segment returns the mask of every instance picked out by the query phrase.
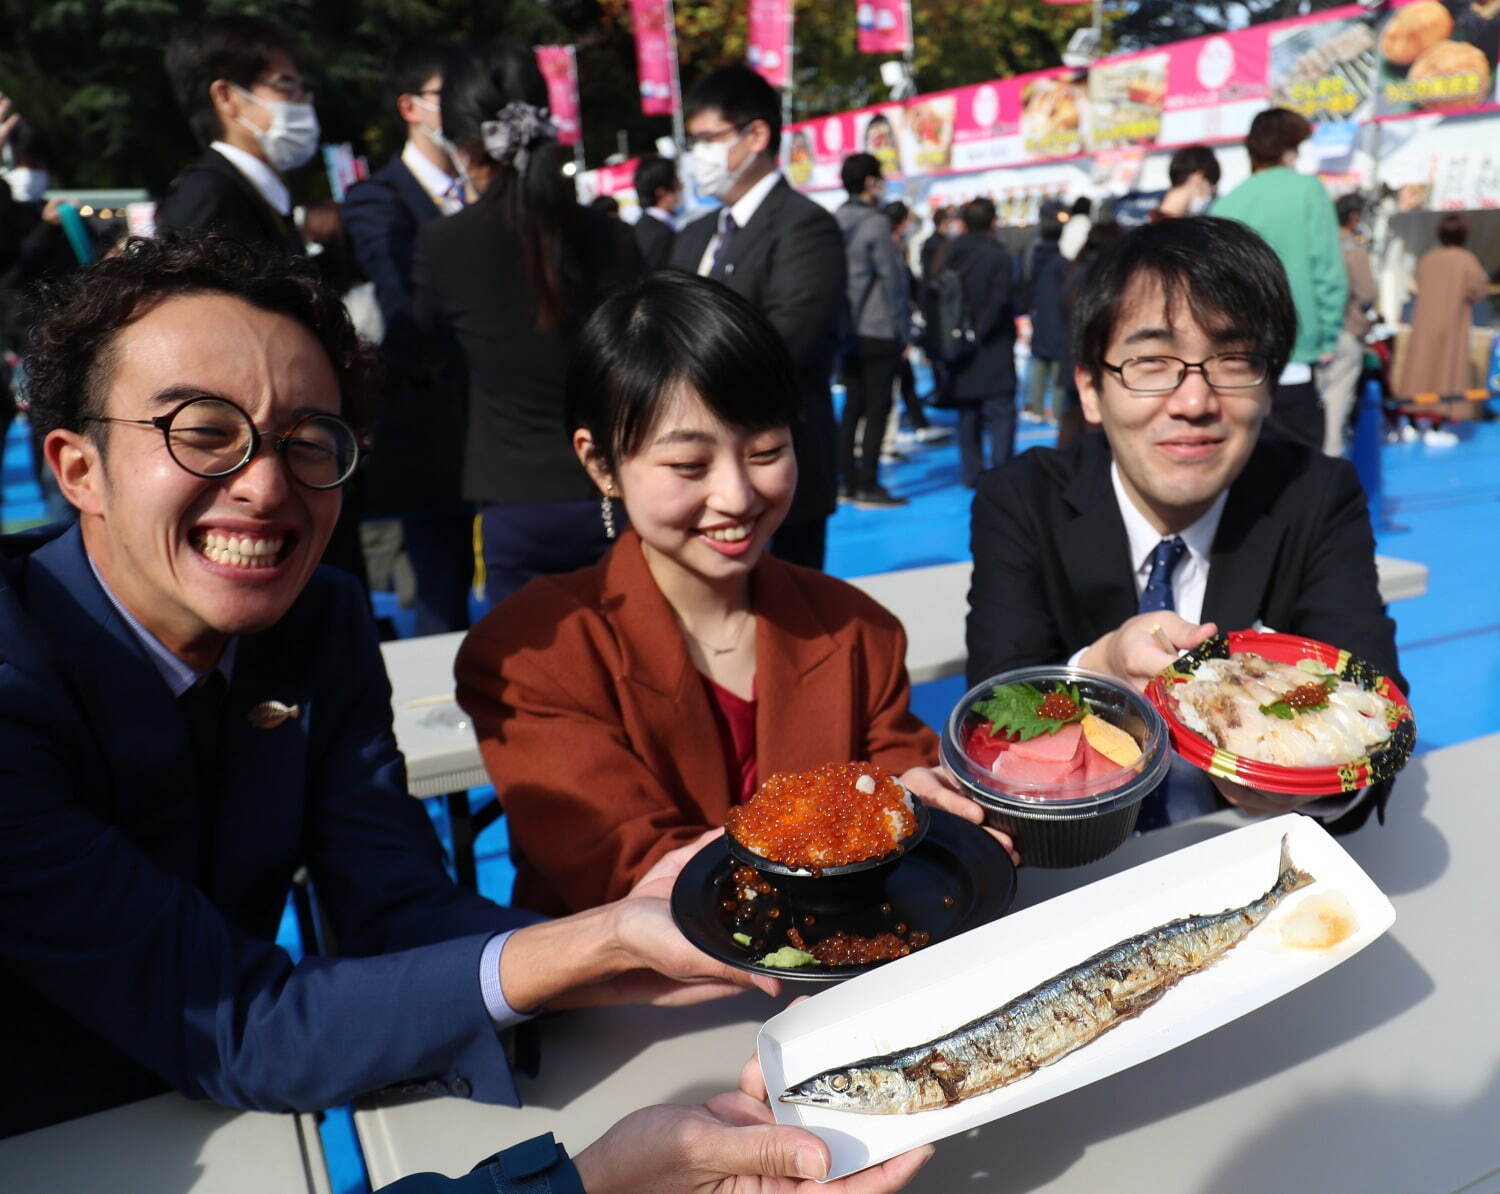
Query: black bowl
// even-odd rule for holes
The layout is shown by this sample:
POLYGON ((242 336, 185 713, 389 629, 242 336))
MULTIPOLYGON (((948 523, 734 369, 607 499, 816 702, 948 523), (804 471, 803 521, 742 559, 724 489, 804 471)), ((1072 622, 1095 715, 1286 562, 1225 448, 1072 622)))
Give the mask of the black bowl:
POLYGON ((904 788, 911 803, 917 822, 914 830, 887 854, 847 864, 814 869, 771 860, 755 853, 725 832, 729 857, 756 870, 798 911, 829 915, 853 912, 864 906, 881 902, 875 895, 903 858, 923 840, 929 829, 931 818, 929 807, 904 788))

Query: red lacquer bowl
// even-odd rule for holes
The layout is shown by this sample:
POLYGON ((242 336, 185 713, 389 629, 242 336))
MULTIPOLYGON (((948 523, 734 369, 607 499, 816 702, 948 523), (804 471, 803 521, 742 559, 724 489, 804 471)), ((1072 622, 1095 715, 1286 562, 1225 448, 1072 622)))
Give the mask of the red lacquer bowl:
POLYGON ((1210 773, 1254 788, 1290 795, 1332 795, 1350 793, 1393 776, 1407 763, 1415 743, 1415 724, 1409 702, 1394 682, 1365 661, 1331 645, 1295 635, 1245 630, 1216 635, 1185 655, 1150 681, 1145 694, 1166 721, 1173 749, 1184 759, 1210 773), (1252 760, 1221 749, 1179 720, 1172 688, 1187 681, 1200 663, 1246 651, 1277 662, 1295 664, 1304 659, 1314 659, 1335 674, 1383 697, 1392 736, 1374 753, 1344 765, 1294 768, 1252 760))

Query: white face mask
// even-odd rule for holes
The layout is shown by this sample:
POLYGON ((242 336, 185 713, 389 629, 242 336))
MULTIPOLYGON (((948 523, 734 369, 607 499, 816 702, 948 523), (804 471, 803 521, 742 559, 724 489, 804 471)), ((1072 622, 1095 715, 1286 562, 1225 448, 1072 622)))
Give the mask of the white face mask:
POLYGON ((727 141, 696 144, 693 150, 693 165, 695 182, 699 191, 706 196, 722 199, 732 190, 751 162, 753 155, 747 155, 738 168, 731 171, 728 162, 730 148, 740 140, 740 135, 727 141))
POLYGON ((313 104, 264 100, 243 88, 235 87, 241 94, 272 112, 269 128, 261 129, 242 117, 236 117, 237 121, 252 132, 269 165, 280 174, 306 164, 317 152, 321 131, 313 104))
POLYGON ((1191 216, 1201 215, 1207 212, 1211 205, 1214 197, 1212 193, 1192 196, 1189 200, 1187 207, 1187 214, 1191 216))
POLYGON ((1311 141, 1304 141, 1298 147, 1293 168, 1299 173, 1315 176, 1319 173, 1321 158, 1316 152, 1311 141))
POLYGON ((17 167, 8 172, 6 179, 15 202, 28 203, 40 201, 50 185, 50 174, 44 170, 37 170, 27 167, 17 167))

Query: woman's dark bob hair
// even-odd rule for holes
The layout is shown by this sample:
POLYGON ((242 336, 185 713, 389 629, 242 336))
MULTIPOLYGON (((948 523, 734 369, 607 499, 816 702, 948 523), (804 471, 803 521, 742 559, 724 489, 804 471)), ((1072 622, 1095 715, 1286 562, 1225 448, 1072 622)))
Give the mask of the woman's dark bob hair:
POLYGON ((752 304, 717 282, 680 272, 662 271, 601 303, 583 328, 570 363, 567 388, 567 409, 569 430, 587 429, 593 436, 598 462, 612 473, 618 461, 638 454, 667 404, 681 388, 696 393, 715 417, 737 431, 752 432, 796 424, 802 416, 802 399, 791 358, 778 332, 752 304))
POLYGON ((1136 280, 1153 280, 1160 286, 1169 320, 1189 311, 1205 331, 1216 340, 1248 344, 1268 359, 1270 378, 1275 379, 1286 365, 1297 338, 1297 316, 1285 270, 1269 245, 1244 223, 1222 218, 1203 216, 1160 221, 1138 227, 1122 237, 1091 266, 1075 300, 1073 325, 1075 360, 1100 385, 1108 347, 1123 316, 1123 303, 1136 280))

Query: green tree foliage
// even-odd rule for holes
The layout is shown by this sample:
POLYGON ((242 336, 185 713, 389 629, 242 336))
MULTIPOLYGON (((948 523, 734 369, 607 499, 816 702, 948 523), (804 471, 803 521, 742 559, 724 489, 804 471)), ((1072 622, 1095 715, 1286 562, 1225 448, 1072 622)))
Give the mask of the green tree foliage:
MULTIPOLYGON (((0 0, 0 87, 50 139, 58 182, 70 186, 136 186, 160 193, 197 150, 165 80, 161 53, 176 27, 205 16, 232 12, 265 16, 293 32, 301 47, 299 62, 317 92, 317 105, 327 141, 350 141, 377 164, 398 147, 400 131, 382 81, 389 47, 421 35, 462 39, 502 32, 530 44, 574 42, 578 53, 587 160, 594 165, 621 146, 638 154, 670 131, 670 120, 640 115, 628 0, 0 0)), ((1071 30, 1088 19, 1088 7, 1054 7, 1035 0, 914 0, 917 42, 912 60, 919 89, 934 90, 1054 65, 1071 30)), ((796 79, 794 117, 800 118, 883 99, 878 57, 858 54, 855 39, 855 0, 796 0, 796 79)), ((744 56, 746 0, 678 0, 676 15, 683 86, 717 65, 744 56)), ((321 170, 304 171, 308 191, 322 191, 321 170)))

